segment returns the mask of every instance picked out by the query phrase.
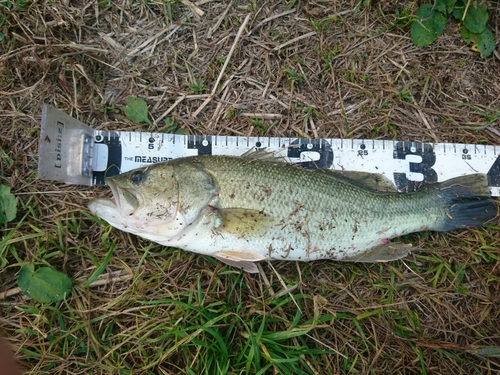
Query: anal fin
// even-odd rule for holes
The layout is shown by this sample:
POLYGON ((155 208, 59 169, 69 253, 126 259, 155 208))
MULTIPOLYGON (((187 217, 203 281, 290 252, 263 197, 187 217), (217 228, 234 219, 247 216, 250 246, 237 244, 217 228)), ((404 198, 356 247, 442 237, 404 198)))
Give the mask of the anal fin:
POLYGON ((240 268, 249 273, 258 273, 258 269, 255 263, 265 259, 265 257, 257 253, 245 252, 225 251, 221 251, 210 255, 224 263, 235 267, 240 268))
POLYGON ((374 262, 386 262, 395 260, 400 259, 408 255, 412 247, 412 244, 396 243, 389 243, 376 246, 368 250, 361 254, 355 256, 341 259, 342 261, 355 262, 363 262, 367 263, 374 262))

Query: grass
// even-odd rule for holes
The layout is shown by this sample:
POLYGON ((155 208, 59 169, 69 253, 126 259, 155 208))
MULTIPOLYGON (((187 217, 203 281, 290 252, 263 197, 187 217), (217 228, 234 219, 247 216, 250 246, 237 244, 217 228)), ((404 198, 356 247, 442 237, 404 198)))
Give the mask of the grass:
MULTIPOLYGON (((459 36, 445 32, 431 48, 416 49, 410 42, 408 21, 414 2, 345 1, 274 4, 239 1, 229 8, 227 0, 191 6, 179 1, 101 1, 86 8, 56 6, 50 1, 9 1, 11 8, 1 7, 0 76, 0 183, 9 185, 18 198, 18 215, 1 234, 0 305, 0 334, 7 337, 27 374, 434 374, 492 374, 500 371, 499 276, 500 245, 498 221, 483 228, 443 233, 423 232, 402 237, 418 249, 404 261, 376 264, 353 264, 328 261, 262 263, 261 275, 244 274, 209 257, 164 247, 116 230, 90 214, 85 206, 90 198, 108 193, 108 189, 65 185, 37 179, 39 122, 42 103, 50 103, 98 129, 147 131, 146 125, 132 124, 120 111, 130 95, 145 99, 152 121, 161 117, 164 131, 206 134, 405 140, 500 144, 500 134, 495 127, 500 112, 497 56, 482 60, 476 52, 467 50, 459 36), (16 285, 21 266, 27 263, 54 268, 69 275, 75 284, 71 295, 60 303, 40 304, 22 295, 16 285), (249 21, 236 45, 234 39, 248 13, 249 21)), ((498 17, 490 16, 489 28, 498 29, 498 17)), ((491 16, 500 10, 491 4, 491 16)))

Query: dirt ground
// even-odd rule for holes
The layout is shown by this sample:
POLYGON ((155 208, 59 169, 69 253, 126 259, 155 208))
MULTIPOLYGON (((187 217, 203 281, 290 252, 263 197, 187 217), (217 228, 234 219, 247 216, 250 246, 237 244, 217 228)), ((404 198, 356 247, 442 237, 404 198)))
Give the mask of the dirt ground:
MULTIPOLYGON (((358 265, 321 261, 309 263, 278 262, 262 265, 267 277, 243 274, 200 255, 164 248, 102 225, 87 214, 86 202, 108 189, 66 185, 37 179, 41 107, 49 103, 96 129, 156 131, 183 129, 190 134, 243 135, 318 138, 349 138, 500 145, 500 52, 483 59, 462 40, 456 21, 450 18, 443 35, 431 46, 419 49, 410 42, 410 19, 421 2, 414 1, 197 1, 63 1, 10 1, 12 9, 0 6, 4 38, 0 43, 0 121, 1 183, 12 187, 19 201, 19 215, 4 232, 0 254, 8 262, 0 272, 0 326, 28 374, 45 373, 143 374, 216 373, 214 347, 228 345, 227 366, 218 373, 292 373, 319 374, 364 373, 494 374, 500 372, 500 245, 498 221, 489 227, 445 233, 422 233, 405 237, 421 250, 407 260, 386 264, 358 265), (77 285, 66 301, 55 306, 39 304, 17 292, 17 275, 23 262, 49 265, 68 274, 77 285), (247 334, 237 336, 228 313, 239 315, 250 332, 262 330, 270 335, 254 348, 261 353, 258 360, 240 357, 246 350, 247 334), (153 125, 132 123, 121 111, 128 96, 139 96, 147 102, 153 125), (195 312, 212 305, 209 316, 222 318, 211 329, 222 332, 223 340, 211 346, 205 323, 187 323, 195 312), (84 284, 106 256, 111 243, 115 249, 99 283, 89 287, 84 284), (295 353, 294 365, 270 359, 285 352, 295 353), (278 341, 272 332, 287 332, 286 341, 278 341), (192 337, 191 325, 203 330, 192 337), (169 334, 183 327, 175 337, 169 334), (288 294, 278 291, 292 287, 288 294)), ((498 42, 500 35, 500 5, 489 1, 489 26, 498 42)))

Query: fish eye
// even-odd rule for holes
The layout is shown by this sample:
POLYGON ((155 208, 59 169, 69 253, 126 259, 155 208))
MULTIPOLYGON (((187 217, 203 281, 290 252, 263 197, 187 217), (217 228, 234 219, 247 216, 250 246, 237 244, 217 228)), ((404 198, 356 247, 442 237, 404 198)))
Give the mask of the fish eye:
POLYGON ((137 171, 133 173, 132 173, 130 177, 132 183, 137 184, 138 184, 146 179, 146 175, 145 172, 141 171, 137 171))

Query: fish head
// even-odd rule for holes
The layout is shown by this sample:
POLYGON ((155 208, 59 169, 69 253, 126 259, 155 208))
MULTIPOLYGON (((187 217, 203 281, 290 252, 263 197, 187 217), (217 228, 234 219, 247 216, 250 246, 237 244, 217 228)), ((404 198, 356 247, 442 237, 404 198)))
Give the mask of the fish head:
POLYGON ((89 208, 92 213, 107 221, 116 228, 157 241, 162 238, 176 235, 186 223, 185 216, 179 212, 179 183, 176 178, 174 166, 167 163, 161 163, 134 170, 115 176, 107 178, 106 182, 113 194, 113 198, 94 198, 89 203, 89 208))
POLYGON ((120 230, 126 231, 165 245, 170 245, 173 239, 183 235, 184 231, 194 227, 213 205, 217 204, 218 195, 216 183, 211 174, 206 171, 202 166, 188 159, 179 159, 162 163, 154 164, 143 168, 137 169, 105 179, 113 194, 113 198, 94 198, 89 203, 90 211, 120 230))

